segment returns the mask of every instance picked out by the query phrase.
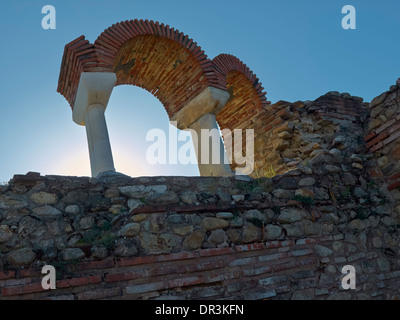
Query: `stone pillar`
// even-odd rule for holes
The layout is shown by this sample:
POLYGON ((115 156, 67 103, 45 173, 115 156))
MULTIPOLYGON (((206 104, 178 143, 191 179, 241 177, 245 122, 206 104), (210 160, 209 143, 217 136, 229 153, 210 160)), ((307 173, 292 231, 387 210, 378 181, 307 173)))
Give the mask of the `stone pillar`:
POLYGON ((88 108, 85 118, 86 129, 89 151, 92 177, 95 177, 102 172, 115 171, 112 154, 105 117, 104 115, 105 107, 101 104, 91 104, 88 108))
POLYGON ((109 138, 104 112, 106 108, 112 91, 116 82, 116 77, 115 73, 101 72, 85 72, 81 74, 80 81, 73 109, 73 119, 77 124, 86 126, 86 129, 90 159, 92 177, 98 177, 101 173, 108 172, 115 172, 112 153, 109 138))
POLYGON ((223 142, 217 126, 216 118, 215 114, 207 113, 194 122, 189 127, 191 131, 199 169, 201 176, 230 176, 234 174, 230 167, 225 151, 223 142))

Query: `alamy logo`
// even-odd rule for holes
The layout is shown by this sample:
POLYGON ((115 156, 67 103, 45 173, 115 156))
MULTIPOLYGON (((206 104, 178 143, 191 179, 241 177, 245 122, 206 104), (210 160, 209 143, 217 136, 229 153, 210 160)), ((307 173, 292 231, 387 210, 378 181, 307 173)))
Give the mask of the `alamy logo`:
POLYGON ((342 9, 342 14, 346 14, 347 15, 343 17, 342 20, 341 24, 343 29, 347 30, 350 29, 356 29, 356 10, 354 6, 350 5, 344 5, 342 9))
POLYGON ((42 268, 41 272, 42 274, 46 274, 42 279, 42 280, 41 284, 43 289, 46 290, 52 289, 52 290, 56 289, 56 271, 54 266, 50 265, 46 265, 42 268))
POLYGON ((341 272, 345 275, 343 277, 342 275, 341 284, 341 285, 344 290, 348 290, 350 289, 355 290, 356 288, 356 271, 354 266, 350 265, 347 265, 343 267, 341 272))
POLYGON ((42 14, 46 14, 42 19, 41 24, 42 28, 46 30, 51 29, 56 29, 56 11, 53 5, 45 5, 44 7, 43 5, 41 12, 42 14))
POLYGON ((168 142, 167 135, 162 129, 155 128, 148 131, 146 137, 146 141, 155 141, 146 149, 146 162, 152 165, 159 164, 204 164, 232 164, 234 162, 241 167, 236 168, 236 173, 250 175, 254 169, 254 129, 245 129, 246 136, 245 145, 246 154, 243 156, 243 133, 242 129, 235 129, 232 131, 224 128, 221 132, 225 140, 221 147, 222 141, 219 129, 201 129, 200 135, 194 129, 187 129, 178 133, 176 121, 171 121, 168 134, 168 142), (188 138, 187 132, 191 133, 193 144, 188 138), (185 143, 178 148, 178 141, 185 143))

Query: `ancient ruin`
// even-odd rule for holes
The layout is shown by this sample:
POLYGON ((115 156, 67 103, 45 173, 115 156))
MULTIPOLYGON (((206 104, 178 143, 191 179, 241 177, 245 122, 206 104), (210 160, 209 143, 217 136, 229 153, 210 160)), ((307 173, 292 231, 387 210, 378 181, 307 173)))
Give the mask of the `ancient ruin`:
MULTIPOLYGON (((399 299, 400 273, 399 227, 400 223, 400 79, 387 90, 369 103, 347 93, 329 92, 313 101, 268 103, 260 82, 245 64, 232 55, 222 54, 210 60, 196 43, 187 36, 168 26, 152 21, 135 20, 118 23, 103 32, 92 45, 81 36, 65 46, 58 89, 70 103, 75 123, 86 126, 93 177, 42 176, 34 172, 14 176, 8 185, 0 186, 0 299, 250 299, 399 299), (243 181, 231 174, 237 164, 199 166, 202 177, 129 177, 110 173, 115 172, 104 114, 113 86, 123 84, 137 85, 151 92, 162 102, 170 118, 180 129, 223 128, 253 128, 255 135, 255 169, 251 181, 243 181), (43 290, 41 269, 46 264, 55 266, 57 273, 56 290, 43 290), (345 289, 341 284, 343 266, 352 265, 357 275, 356 289, 345 289)), ((223 157, 225 150, 215 150, 223 157)))

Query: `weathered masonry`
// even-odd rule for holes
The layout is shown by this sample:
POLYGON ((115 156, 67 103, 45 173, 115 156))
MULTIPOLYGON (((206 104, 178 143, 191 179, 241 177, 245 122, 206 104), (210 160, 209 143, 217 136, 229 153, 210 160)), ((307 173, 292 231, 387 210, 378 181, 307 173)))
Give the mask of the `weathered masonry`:
POLYGON ((159 23, 135 20, 117 24, 108 29, 92 44, 80 37, 66 46, 58 89, 72 105, 74 121, 86 126, 92 165, 93 177, 42 176, 33 172, 14 176, 7 185, 0 185, 0 299, 49 299, 76 300, 101 299, 400 299, 400 79, 386 91, 368 103, 350 94, 331 91, 312 101, 268 103, 257 79, 246 66, 233 56, 221 55, 210 61, 196 44, 186 36, 159 23), (199 129, 218 125, 222 128, 253 128, 255 133, 255 169, 252 181, 241 181, 229 173, 236 167, 199 167, 202 175, 219 175, 219 177, 132 177, 102 173, 114 170, 104 115, 104 111, 113 87, 119 84, 134 84, 149 90, 163 103, 171 120, 177 120, 178 127, 199 129), (41 269, 46 264, 53 265, 57 273, 56 290, 43 290, 41 269), (355 267, 357 283, 355 289, 346 290, 341 286, 342 268, 347 265, 355 267))
MULTIPOLYGON (((145 20, 132 20, 118 23, 106 29, 92 45, 82 35, 65 46, 59 78, 58 91, 68 100, 73 112, 73 119, 78 125, 86 125, 92 174, 93 178, 102 173, 115 171, 104 113, 114 86, 128 84, 142 87, 151 93, 161 101, 171 121, 176 121, 178 129, 192 129, 200 135, 200 129, 217 129, 217 120, 222 130, 226 127, 237 129, 238 120, 256 113, 268 104, 260 82, 250 69, 241 61, 234 56, 222 54, 211 60, 192 39, 177 30, 161 23, 145 20)), ((224 164, 224 146, 221 142, 218 150, 212 150, 210 145, 209 154, 219 154, 220 164, 201 164, 201 140, 199 146, 195 146, 201 176, 218 176, 233 175, 229 164, 224 164)))

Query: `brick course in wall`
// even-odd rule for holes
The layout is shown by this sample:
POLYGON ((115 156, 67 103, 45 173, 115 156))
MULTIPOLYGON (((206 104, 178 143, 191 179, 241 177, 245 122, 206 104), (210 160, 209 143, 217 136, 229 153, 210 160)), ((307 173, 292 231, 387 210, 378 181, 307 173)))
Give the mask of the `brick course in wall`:
POLYGON ((363 160, 360 156, 344 157, 335 152, 324 152, 311 159, 308 166, 299 165, 296 169, 270 179, 259 179, 249 182, 229 178, 147 177, 138 178, 116 177, 99 179, 80 177, 40 176, 39 174, 15 175, 9 185, 0 187, 0 299, 60 299, 64 300, 111 299, 352 299, 397 299, 400 279, 398 214, 392 209, 395 204, 386 189, 380 188, 379 181, 368 174, 368 164, 370 157, 363 160), (57 273, 57 290, 44 291, 41 287, 41 267, 47 263, 55 266, 57 273), (357 269, 357 289, 346 291, 341 288, 340 282, 342 266, 351 264, 357 269))

